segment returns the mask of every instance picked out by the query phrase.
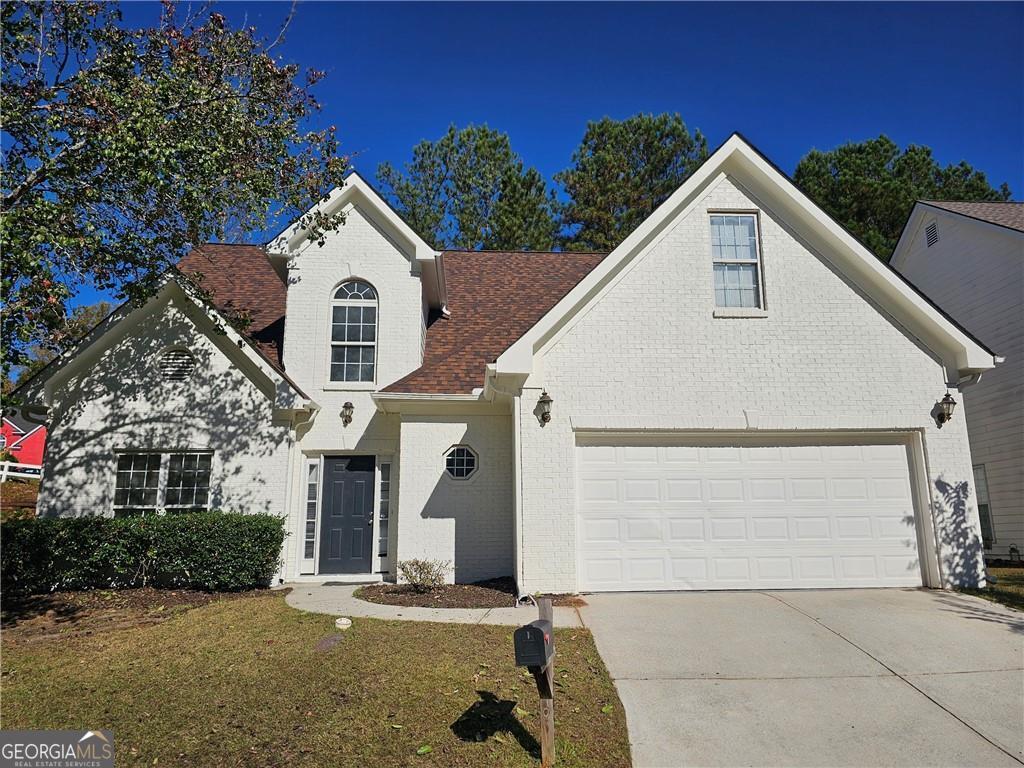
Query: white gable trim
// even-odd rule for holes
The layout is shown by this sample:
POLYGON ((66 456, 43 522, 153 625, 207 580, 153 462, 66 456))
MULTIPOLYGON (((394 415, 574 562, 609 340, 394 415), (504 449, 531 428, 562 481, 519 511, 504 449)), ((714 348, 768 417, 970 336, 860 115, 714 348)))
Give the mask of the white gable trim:
POLYGON ((51 406, 56 389, 71 376, 92 364, 107 349, 121 339, 153 312, 176 297, 184 299, 194 306, 214 324, 221 326, 232 350, 237 349, 240 356, 272 387, 275 408, 286 411, 315 410, 319 407, 289 379, 270 364, 248 339, 233 328, 227 321, 209 302, 205 301, 187 280, 169 272, 157 292, 141 306, 133 307, 125 302, 98 325, 74 348, 55 360, 26 383, 23 394, 24 400, 51 406))
POLYGON ((733 176, 760 193, 785 220, 815 234, 823 253, 836 254, 835 266, 941 357, 951 373, 966 375, 990 369, 999 361, 994 355, 953 323, 815 204, 784 175, 738 134, 733 134, 705 163, 606 258, 536 324, 496 360, 498 374, 528 375, 534 371, 534 357, 559 330, 574 325, 603 294, 603 289, 634 260, 646 253, 662 233, 694 204, 707 186, 723 174, 733 176))
POLYGON ((8 424, 15 433, 19 435, 25 435, 26 433, 12 421, 5 417, 1 420, 8 424))
POLYGON ((17 447, 27 439, 41 429, 45 428, 45 424, 40 424, 21 436, 12 444, 7 446, 9 450, 17 447))
MULTIPOLYGON (((334 188, 326 197, 310 209, 306 215, 318 212, 328 216, 353 206, 370 216, 375 223, 384 228, 408 256, 417 261, 433 261, 437 252, 426 243, 358 173, 352 172, 346 178, 342 185, 334 188)), ((293 256, 309 238, 309 233, 296 221, 269 242, 268 249, 272 255, 293 256)))
MULTIPOLYGON (((422 274, 425 294, 430 306, 444 309, 447 298, 440 252, 436 251, 414 231, 365 179, 353 171, 346 178, 342 185, 333 189, 324 199, 307 211, 306 215, 317 212, 329 215, 339 212, 357 211, 381 231, 412 264, 414 270, 422 274)), ((267 245, 268 256, 288 259, 296 257, 309 242, 309 233, 296 221, 270 241, 267 245)))

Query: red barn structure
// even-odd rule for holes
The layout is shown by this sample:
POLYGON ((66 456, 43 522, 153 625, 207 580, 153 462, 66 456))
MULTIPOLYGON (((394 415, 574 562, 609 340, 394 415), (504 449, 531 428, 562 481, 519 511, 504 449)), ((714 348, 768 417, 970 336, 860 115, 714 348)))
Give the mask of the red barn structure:
POLYGON ((0 431, 0 450, 12 455, 18 463, 36 465, 42 465, 44 449, 47 433, 46 425, 29 420, 19 413, 11 412, 3 415, 0 431))

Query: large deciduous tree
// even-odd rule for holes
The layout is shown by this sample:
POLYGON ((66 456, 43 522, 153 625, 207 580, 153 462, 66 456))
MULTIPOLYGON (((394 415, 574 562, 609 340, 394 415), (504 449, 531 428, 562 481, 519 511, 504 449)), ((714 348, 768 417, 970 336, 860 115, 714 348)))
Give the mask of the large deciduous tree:
POLYGON ((902 150, 888 137, 882 135, 877 138, 858 143, 848 143, 828 151, 812 150, 802 158, 795 169, 794 180, 806 193, 854 234, 882 260, 889 259, 916 200, 1004 201, 1010 199, 1010 190, 1004 182, 998 189, 992 187, 983 172, 976 170, 965 161, 943 167, 936 161, 929 147, 912 145, 902 150))
POLYGON ((639 114, 621 121, 607 118, 588 123, 583 139, 573 154, 571 167, 554 176, 568 196, 568 202, 562 206, 562 221, 566 237, 565 244, 568 249, 605 251, 613 249, 683 183, 708 155, 706 139, 699 130, 691 134, 679 114, 658 114, 639 114))
POLYGON ((222 16, 207 9, 201 17, 187 17, 174 3, 165 2, 156 27, 127 29, 115 4, 95 2, 4 2, 0 7, 2 38, 0 97, 3 174, 0 207, 3 306, 2 321, 3 374, 27 361, 27 349, 49 335, 51 342, 69 337, 66 301, 83 284, 136 300, 150 294, 162 273, 195 243, 265 228, 298 215, 315 238, 337 227, 341 217, 304 213, 343 177, 348 162, 339 152, 333 128, 313 132, 306 124, 319 107, 310 89, 322 76, 280 62, 269 43, 250 28, 231 29, 222 16))
POLYGON ((549 250, 553 245, 557 232, 553 211, 554 200, 540 174, 534 168, 525 168, 522 161, 513 151, 507 135, 484 126, 470 126, 460 130, 453 126, 438 141, 423 140, 413 148, 412 159, 401 172, 387 162, 379 166, 377 175, 384 192, 414 230, 440 248, 519 250, 549 250))

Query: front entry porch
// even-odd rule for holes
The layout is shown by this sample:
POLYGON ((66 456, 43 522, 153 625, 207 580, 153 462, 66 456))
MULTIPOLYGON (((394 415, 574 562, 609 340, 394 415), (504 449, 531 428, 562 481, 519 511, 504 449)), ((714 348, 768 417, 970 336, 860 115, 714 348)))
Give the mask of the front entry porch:
POLYGON ((390 507, 392 457, 369 454, 324 454, 304 457, 304 481, 300 493, 303 514, 297 525, 300 542, 296 572, 282 579, 306 582, 370 583, 382 581, 388 575, 388 522, 390 507))

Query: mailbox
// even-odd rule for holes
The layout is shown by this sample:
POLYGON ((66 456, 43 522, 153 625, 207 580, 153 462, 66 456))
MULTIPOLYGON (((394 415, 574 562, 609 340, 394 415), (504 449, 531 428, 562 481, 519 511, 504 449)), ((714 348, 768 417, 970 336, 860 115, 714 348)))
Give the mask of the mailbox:
POLYGON ((538 667, 543 667, 547 665, 554 653, 552 626, 551 622, 546 620, 537 620, 515 629, 514 636, 515 659, 517 666, 538 667))

